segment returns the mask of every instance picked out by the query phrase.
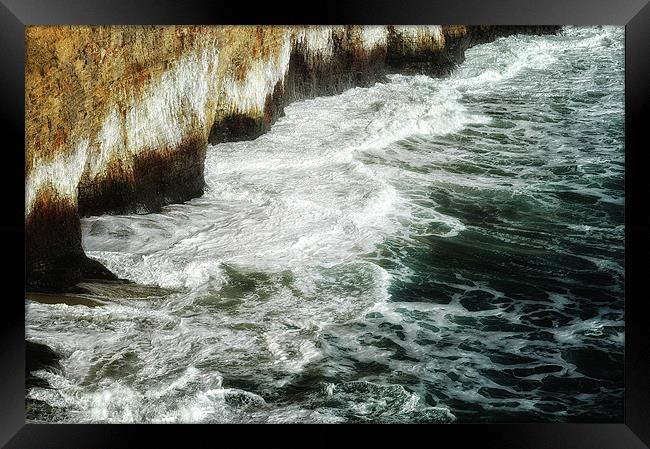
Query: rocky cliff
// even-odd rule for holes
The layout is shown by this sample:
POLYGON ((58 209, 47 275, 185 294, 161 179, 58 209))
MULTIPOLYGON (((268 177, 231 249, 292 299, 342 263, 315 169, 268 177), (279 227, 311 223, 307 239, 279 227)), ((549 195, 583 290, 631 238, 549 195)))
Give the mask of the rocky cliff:
POLYGON ((80 216, 108 213, 147 212, 203 194, 203 163, 208 143, 252 139, 266 131, 290 102, 304 98, 338 93, 348 88, 372 84, 390 72, 444 75, 464 59, 464 49, 509 33, 554 33, 558 27, 383 26, 316 26, 302 27, 266 26, 27 27, 26 33, 26 189, 25 196, 27 289, 44 291, 69 290, 83 278, 110 279, 115 277, 100 264, 85 257, 81 245, 80 216))

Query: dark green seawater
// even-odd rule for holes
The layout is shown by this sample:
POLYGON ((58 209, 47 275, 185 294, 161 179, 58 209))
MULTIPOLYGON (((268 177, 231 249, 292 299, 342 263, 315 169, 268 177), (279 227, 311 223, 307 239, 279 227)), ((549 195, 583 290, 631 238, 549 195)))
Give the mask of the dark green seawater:
POLYGON ((395 75, 386 83, 293 104, 269 133, 251 142, 228 143, 209 148, 206 164, 207 194, 188 203, 168 207, 160 214, 94 217, 83 220, 85 250, 122 277, 166 289, 130 291, 128 287, 95 287, 98 306, 28 303, 27 338, 53 346, 63 357, 59 373, 40 373, 55 389, 33 388, 27 396, 46 402, 55 411, 32 419, 76 422, 382 422, 623 421, 624 283, 624 29, 612 27, 566 28, 556 36, 512 36, 469 49, 466 60, 448 79, 395 75))

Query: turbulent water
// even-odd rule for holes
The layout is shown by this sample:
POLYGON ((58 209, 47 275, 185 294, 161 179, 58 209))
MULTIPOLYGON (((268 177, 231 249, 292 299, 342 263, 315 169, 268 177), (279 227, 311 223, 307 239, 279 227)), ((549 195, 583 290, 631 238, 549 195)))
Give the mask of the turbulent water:
POLYGON ((37 373, 55 388, 31 388, 27 397, 47 402, 57 413, 43 419, 71 422, 289 422, 622 421, 624 324, 624 32, 622 28, 567 28, 553 36, 512 36, 467 50, 467 59, 449 78, 391 75, 389 82, 293 104, 267 134, 253 141, 221 144, 209 148, 205 168, 206 194, 185 204, 166 207, 160 214, 93 217, 82 220, 84 248, 122 278, 165 288, 135 298, 119 294, 129 286, 107 287, 100 306, 26 303, 27 336, 62 353, 61 371, 37 373))

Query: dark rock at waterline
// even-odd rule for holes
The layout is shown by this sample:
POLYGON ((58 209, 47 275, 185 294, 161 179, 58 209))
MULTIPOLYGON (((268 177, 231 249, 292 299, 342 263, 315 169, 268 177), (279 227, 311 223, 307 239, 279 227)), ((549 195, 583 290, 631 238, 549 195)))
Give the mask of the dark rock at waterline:
MULTIPOLYGON (((36 376, 32 373, 41 370, 52 372, 56 371, 60 369, 60 358, 62 357, 49 347, 43 344, 26 341, 26 362, 25 393, 27 397, 31 388, 42 388, 49 389, 53 388, 48 381, 42 378, 36 376)), ((42 400, 26 397, 25 399, 25 418, 27 421, 40 422, 58 422, 62 421, 65 415, 64 410, 59 407, 53 406, 42 400)))
POLYGON ((81 268, 82 270, 82 279, 87 280, 98 280, 117 281, 121 281, 118 277, 105 267, 99 262, 90 258, 86 258, 81 268))
POLYGON ((122 283, 127 283, 131 281, 119 278, 99 262, 88 257, 83 254, 73 253, 64 256, 40 262, 39 264, 27 270, 26 289, 29 292, 68 293, 88 293, 88 290, 76 284, 87 280, 98 281, 108 281, 122 283))
POLYGON ((29 422, 62 422, 65 417, 65 412, 62 408, 53 406, 44 401, 28 398, 25 400, 25 419, 29 422))
POLYGON ((33 210, 27 218, 25 227, 26 237, 26 285, 28 290, 39 291, 58 291, 74 286, 81 278, 80 262, 86 258, 81 247, 81 239, 80 220, 75 207, 68 201, 57 194, 52 189, 40 193, 35 203, 33 210))
POLYGON ((99 262, 89 258, 84 254, 81 244, 81 234, 80 217, 103 214, 158 212, 166 204, 182 202, 201 195, 204 187, 203 168, 207 143, 204 138, 187 138, 175 148, 157 152, 151 151, 135 156, 133 164, 133 182, 127 183, 120 176, 121 166, 112 167, 107 173, 115 175, 99 179, 83 179, 78 187, 78 203, 77 207, 53 191, 46 191, 40 194, 26 222, 26 285, 28 292, 81 293, 88 292, 76 284, 86 280, 122 281, 99 262))
POLYGON ((70 202, 50 190, 40 194, 33 211, 26 220, 26 290, 34 292, 83 292, 76 285, 84 279, 107 280, 116 281, 120 279, 97 261, 89 258, 85 255, 81 246, 81 237, 80 218, 76 209, 70 202))
POLYGON ((407 51, 413 47, 406 42, 409 38, 404 36, 393 27, 389 27, 386 58, 386 65, 390 70, 405 74, 423 74, 435 77, 442 77, 447 76, 461 63, 465 60, 465 50, 473 46, 491 42, 498 38, 518 34, 531 34, 535 35, 554 34, 560 30, 561 26, 469 26, 469 32, 459 37, 451 34, 445 36, 445 47, 441 50, 434 48, 421 48, 417 51, 407 51))
MULTIPOLYGON (((42 388, 49 389, 53 388, 47 380, 36 376, 32 373, 41 370, 52 372, 60 369, 60 360, 61 356, 52 349, 46 345, 29 341, 26 341, 26 349, 25 356, 26 364, 25 391, 26 397, 32 388, 42 388)), ((44 401, 28 397, 25 398, 25 417, 27 421, 52 422, 60 422, 63 418, 64 412, 61 408, 53 406, 44 401)))
POLYGON ((43 370, 52 372, 56 370, 60 369, 60 358, 62 357, 49 347, 43 344, 26 341, 26 350, 25 354, 26 366, 26 372, 25 387, 26 391, 34 387, 47 388, 52 388, 47 381, 32 374, 33 372, 43 370))
POLYGON ((78 187, 78 214, 82 217, 105 214, 145 213, 158 212, 167 204, 180 203, 202 195, 205 186, 204 177, 204 163, 207 147, 207 139, 200 136, 189 136, 173 147, 154 149, 134 155, 132 176, 125 181, 121 162, 117 161, 108 166, 103 177, 91 178, 83 177, 78 187))
POLYGON ((230 114, 214 124, 211 130, 209 138, 209 143, 213 145, 220 143, 226 142, 248 140, 253 140, 263 134, 270 125, 264 123, 263 117, 253 117, 243 114, 230 114))

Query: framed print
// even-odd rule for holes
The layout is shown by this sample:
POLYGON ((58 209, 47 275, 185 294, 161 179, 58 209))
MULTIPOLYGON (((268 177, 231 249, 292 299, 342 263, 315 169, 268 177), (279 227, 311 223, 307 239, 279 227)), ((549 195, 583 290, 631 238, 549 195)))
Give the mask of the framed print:
POLYGON ((473 434, 490 447, 644 448, 650 441, 650 381, 645 314, 645 259, 648 249, 643 112, 647 110, 650 7, 642 0, 619 3, 570 1, 434 3, 420 1, 330 4, 310 13, 301 5, 251 7, 193 2, 59 2, 2 0, 3 114, 7 128, 5 181, 9 199, 2 227, 14 253, 6 252, 7 316, 3 339, 1 442, 9 448, 121 446, 135 433, 149 441, 183 431, 208 439, 225 424, 381 424, 380 433, 399 424, 428 424, 463 445, 473 434), (221 426, 149 426, 145 424, 217 424, 221 426))

